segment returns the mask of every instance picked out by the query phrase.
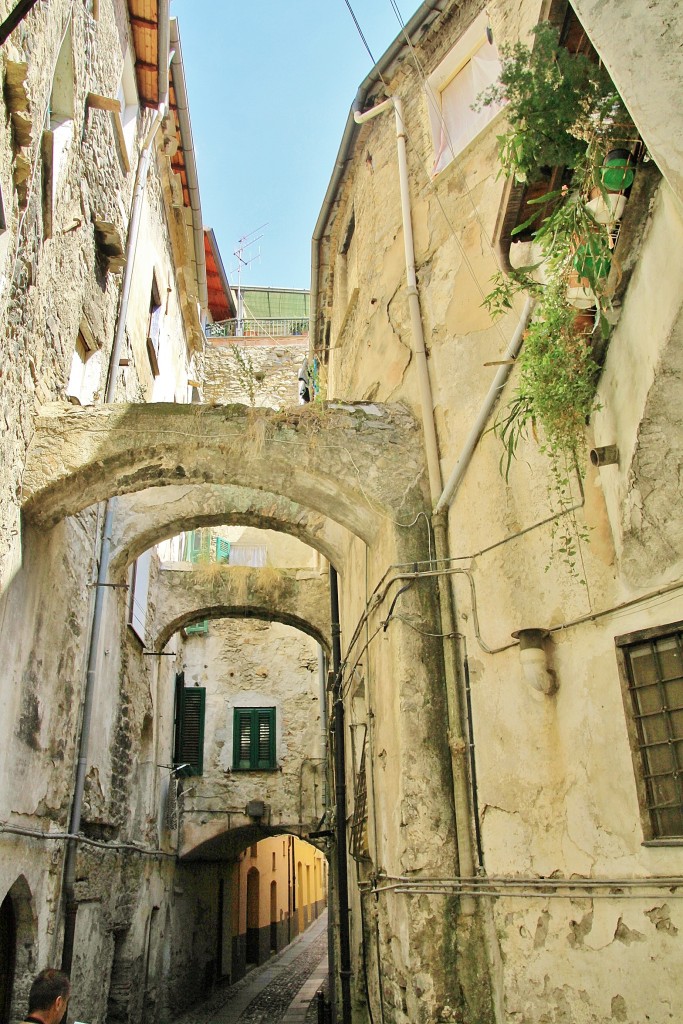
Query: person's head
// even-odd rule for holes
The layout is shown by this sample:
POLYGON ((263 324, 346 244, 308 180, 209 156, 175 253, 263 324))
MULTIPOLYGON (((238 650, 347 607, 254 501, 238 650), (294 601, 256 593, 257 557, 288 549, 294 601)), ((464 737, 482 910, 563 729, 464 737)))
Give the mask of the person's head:
POLYGON ((60 1024, 65 1014, 71 990, 70 981, 66 974, 56 969, 47 969, 40 972, 34 979, 29 994, 28 1015, 38 1015, 47 1024, 60 1024))

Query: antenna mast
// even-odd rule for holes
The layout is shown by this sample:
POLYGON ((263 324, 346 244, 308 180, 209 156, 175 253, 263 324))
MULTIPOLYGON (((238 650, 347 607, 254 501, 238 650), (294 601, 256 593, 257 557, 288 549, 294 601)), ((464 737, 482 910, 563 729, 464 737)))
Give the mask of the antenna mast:
POLYGON ((263 233, 258 235, 255 234, 267 226, 266 222, 260 227, 240 238, 236 249, 233 254, 237 259, 237 274, 238 278, 237 291, 237 310, 236 337, 242 337, 244 333, 244 315, 241 282, 242 269, 247 267, 256 260, 260 258, 260 250, 250 258, 247 254, 247 250, 263 237, 263 233))

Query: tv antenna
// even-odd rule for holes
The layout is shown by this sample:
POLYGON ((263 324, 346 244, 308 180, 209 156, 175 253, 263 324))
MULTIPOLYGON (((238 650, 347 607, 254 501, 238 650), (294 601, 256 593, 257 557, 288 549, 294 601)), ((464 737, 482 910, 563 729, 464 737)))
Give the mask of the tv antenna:
POLYGON ((268 226, 268 221, 256 229, 240 238, 233 254, 238 260, 236 269, 238 278, 237 289, 237 312, 236 337, 242 337, 244 332, 244 314, 241 281, 242 271, 260 258, 260 246, 257 253, 250 256, 248 250, 263 237, 263 229, 268 226))

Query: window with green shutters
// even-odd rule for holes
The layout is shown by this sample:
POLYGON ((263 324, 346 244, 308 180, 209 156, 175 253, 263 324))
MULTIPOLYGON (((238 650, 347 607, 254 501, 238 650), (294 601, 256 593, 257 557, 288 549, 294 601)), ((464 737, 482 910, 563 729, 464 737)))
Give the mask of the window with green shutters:
POLYGON ((235 770, 255 770, 272 769, 276 767, 275 746, 275 708, 236 708, 234 714, 233 766, 235 770))
POLYGON ((230 554, 230 543, 226 540, 220 537, 216 537, 216 561, 220 563, 228 563, 230 554))
POLYGON ((179 774, 201 775, 203 771, 203 755, 206 691, 204 687, 184 687, 184 673, 179 673, 176 677, 175 737, 173 762, 175 766, 188 765, 186 769, 179 774))

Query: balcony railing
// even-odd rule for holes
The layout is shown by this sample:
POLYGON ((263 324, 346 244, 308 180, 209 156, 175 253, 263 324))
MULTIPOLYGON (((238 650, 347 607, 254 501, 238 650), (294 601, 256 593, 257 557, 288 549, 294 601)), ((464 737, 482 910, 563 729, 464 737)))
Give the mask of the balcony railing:
POLYGON ((206 325, 206 338, 268 337, 294 337, 307 336, 309 332, 309 318, 264 318, 262 319, 231 319, 206 325))

